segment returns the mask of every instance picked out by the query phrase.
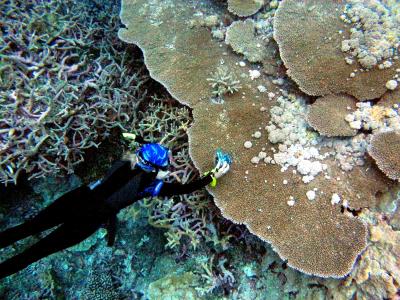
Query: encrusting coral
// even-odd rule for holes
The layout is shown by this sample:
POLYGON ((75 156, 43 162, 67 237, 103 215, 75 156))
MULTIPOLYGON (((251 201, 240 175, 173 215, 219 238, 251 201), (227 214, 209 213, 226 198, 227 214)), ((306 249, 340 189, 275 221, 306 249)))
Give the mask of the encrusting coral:
MULTIPOLYGON (((262 128, 266 126, 270 117, 267 112, 278 102, 274 95, 285 93, 274 87, 272 81, 239 62, 243 59, 231 53, 227 46, 212 39, 210 31, 203 27, 188 27, 194 14, 193 6, 184 1, 165 2, 161 1, 154 2, 125 0, 122 4, 121 19, 126 28, 120 28, 119 37, 124 41, 137 44, 143 51, 151 76, 162 83, 173 97, 192 108, 194 122, 188 131, 191 156, 201 173, 212 167, 213 150, 223 145, 224 149, 232 154, 235 162, 230 173, 220 181, 217 189, 209 189, 225 217, 237 223, 243 223, 257 236, 271 243, 273 247, 289 265, 306 273, 327 277, 341 277, 349 273, 359 253, 366 247, 366 227, 357 217, 341 214, 340 200, 354 210, 364 206, 374 206, 377 192, 388 189, 388 181, 370 162, 357 166, 349 173, 343 172, 334 160, 327 160, 326 176, 321 176, 307 184, 301 184, 301 178, 289 169, 284 173, 277 164, 253 165, 251 159, 264 148, 270 153, 276 150, 262 128), (207 81, 211 72, 222 63, 241 81, 242 90, 232 94, 222 105, 211 102, 212 90, 207 81), (313 190, 317 197, 310 201, 305 194, 313 190), (269 93, 262 94, 257 87, 262 85, 269 93), (252 146, 247 149, 242 145, 250 139, 252 146), (157 14, 152 8, 157 5, 157 14), (265 98, 270 93, 271 101, 265 98)), ((224 15, 221 7, 213 6, 211 2, 196 2, 196 9, 209 13, 224 15)))
POLYGON ((390 178, 394 180, 400 180, 400 157, 399 153, 400 145, 400 133, 395 131, 385 131, 374 134, 372 137, 370 146, 368 152, 374 159, 381 170, 390 178))
POLYGON ((309 108, 309 111, 307 115, 307 120, 310 125, 322 135, 330 137, 335 136, 353 136, 358 132, 349 126, 345 119, 346 115, 355 110, 356 106, 355 107, 356 102, 352 97, 344 95, 328 95, 317 99, 309 108))
POLYGON ((232 13, 240 17, 246 17, 254 14, 258 11, 260 10, 264 3, 264 0, 228 0, 228 10, 232 13))
POLYGON ((287 73, 299 86, 301 90, 310 95, 320 95, 346 93, 355 97, 360 100, 366 100, 380 97, 386 90, 386 82, 392 79, 400 65, 399 60, 394 60, 391 68, 380 69, 376 66, 366 71, 358 61, 349 65, 345 60, 346 54, 342 52, 342 41, 349 36, 349 28, 340 18, 345 8, 344 2, 316 0, 309 1, 283 0, 276 11, 274 22, 274 37, 279 46, 281 58, 288 69, 287 73))
POLYGON ((43 177, 50 173, 71 173, 77 165, 83 161, 85 149, 98 146, 100 142, 109 136, 113 128, 118 127, 127 130, 135 115, 136 108, 145 95, 145 91, 139 88, 147 79, 146 75, 134 71, 133 66, 137 64, 131 54, 126 53, 117 61, 113 55, 122 51, 122 43, 112 44, 116 34, 112 31, 117 25, 118 17, 112 17, 107 28, 101 20, 108 18, 105 14, 91 14, 87 16, 80 13, 81 5, 69 0, 54 4, 41 1, 7 1, 2 4, 1 17, 0 77, 0 183, 16 183, 20 172, 26 172, 30 178, 43 177), (130 61, 131 65, 127 66, 125 61, 130 61))

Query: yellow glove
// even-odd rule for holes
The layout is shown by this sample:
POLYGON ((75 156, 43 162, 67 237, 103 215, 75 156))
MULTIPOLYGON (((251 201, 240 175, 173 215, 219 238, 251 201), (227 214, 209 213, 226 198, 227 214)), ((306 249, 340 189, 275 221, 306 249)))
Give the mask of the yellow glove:
POLYGON ((210 184, 211 187, 215 187, 217 184, 217 180, 228 172, 230 168, 230 166, 227 162, 223 162, 219 161, 218 162, 215 168, 212 170, 204 174, 205 176, 210 175, 211 175, 212 179, 212 181, 210 184))

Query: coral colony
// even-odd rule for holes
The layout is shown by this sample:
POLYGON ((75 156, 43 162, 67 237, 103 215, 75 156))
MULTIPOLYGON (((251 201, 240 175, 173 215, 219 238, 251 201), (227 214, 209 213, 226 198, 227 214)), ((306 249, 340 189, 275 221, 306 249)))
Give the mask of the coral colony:
MULTIPOLYGON (((188 182, 211 168, 215 149, 221 147, 233 156, 232 170, 213 188, 172 199, 145 199, 140 206, 127 209, 118 217, 128 228, 116 250, 105 250, 95 238, 91 245, 90 259, 103 266, 111 256, 115 266, 111 273, 93 271, 84 293, 91 299, 115 298, 117 294, 135 299, 144 295, 149 299, 307 299, 398 299, 400 292, 400 218, 399 214, 400 188, 400 3, 393 0, 348 0, 344 1, 258 0, 122 0, 119 7, 114 3, 114 15, 102 14, 103 4, 42 1, 24 7, 8 0, 2 10, 0 62, 0 180, 4 183, 16 183, 21 173, 26 173, 31 179, 62 171, 72 173, 85 157, 85 149, 95 147, 113 134, 112 128, 141 135, 147 141, 162 142, 174 151, 171 180, 188 182), (149 75, 143 72, 131 44, 141 48, 149 75), (156 93, 146 88, 156 86, 156 80, 166 91, 156 93), (152 230, 163 230, 164 240, 160 240, 152 230), (139 221, 144 219, 153 229, 143 229, 139 221), (147 233, 134 237, 128 230, 137 233, 140 228, 147 233), (80 10, 97 14, 79 14, 80 10)), ((41 282, 53 297, 56 292, 41 282)))

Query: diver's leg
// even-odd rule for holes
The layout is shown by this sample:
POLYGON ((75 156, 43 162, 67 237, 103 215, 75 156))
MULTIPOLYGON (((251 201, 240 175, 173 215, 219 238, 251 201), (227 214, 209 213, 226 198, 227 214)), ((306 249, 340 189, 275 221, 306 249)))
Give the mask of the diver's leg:
POLYGON ((74 245, 82 241, 91 235, 100 227, 101 223, 95 222, 91 223, 78 224, 74 223, 67 223, 63 224, 37 243, 32 246, 21 253, 1 263, 0 264, 0 279, 15 273, 25 268, 31 264, 49 255, 74 245))
POLYGON ((65 221, 65 216, 71 215, 71 212, 75 210, 80 202, 87 200, 90 191, 87 186, 83 186, 70 191, 63 195, 41 211, 33 218, 17 226, 8 229, 0 233, 0 248, 3 248, 19 240, 53 227, 65 221))

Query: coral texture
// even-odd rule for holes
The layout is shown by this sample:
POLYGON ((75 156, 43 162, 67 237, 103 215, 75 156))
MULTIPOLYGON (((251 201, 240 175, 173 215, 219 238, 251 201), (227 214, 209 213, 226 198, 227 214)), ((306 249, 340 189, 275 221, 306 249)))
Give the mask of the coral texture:
POLYGON ((358 60, 362 67, 369 69, 379 64, 379 69, 390 68, 393 64, 393 59, 398 53, 400 38, 400 20, 398 16, 400 5, 397 1, 387 0, 382 1, 374 0, 368 1, 352 0, 348 0, 344 9, 344 14, 341 15, 341 19, 345 22, 352 25, 349 39, 342 40, 342 51, 351 54, 346 58, 350 63, 353 58, 358 60))
POLYGON ((396 73, 395 69, 400 67, 398 60, 393 63, 393 68, 379 69, 377 66, 366 72, 359 63, 349 64, 345 61, 345 55, 341 50, 343 37, 349 36, 349 30, 339 17, 344 9, 344 4, 339 1, 330 1, 316 0, 308 1, 284 0, 280 4, 275 15, 274 26, 274 36, 279 46, 281 57, 288 69, 287 74, 298 84, 300 89, 310 95, 322 95, 340 93, 346 93, 355 97, 360 100, 366 100, 380 97, 386 90, 386 82, 391 79, 396 73))
POLYGON ((188 272, 180 275, 172 274, 174 275, 169 275, 154 282, 149 285, 149 289, 148 296, 150 300, 166 299, 173 300, 178 300, 183 299, 192 300, 201 299, 198 295, 194 287, 198 284, 199 278, 191 273, 188 272))
POLYGON ((100 142, 109 136, 113 128, 129 129, 129 125, 135 115, 136 106, 145 95, 144 91, 138 89, 146 80, 145 75, 133 72, 134 59, 127 53, 116 61, 113 55, 121 51, 121 43, 112 45, 115 35, 112 31, 119 19, 115 16, 107 21, 111 24, 109 28, 98 21, 107 18, 106 14, 84 16, 80 12, 82 3, 78 5, 73 1, 65 1, 50 4, 42 1, 6 1, 2 6, 0 17, 4 21, 1 25, 2 32, 9 33, 1 36, 0 59, 0 183, 16 183, 20 172, 27 172, 30 179, 56 173, 71 173, 79 163, 83 162, 85 149, 98 146, 100 142), (129 66, 124 65, 126 60, 130 60, 133 64, 129 66))
POLYGON ((318 100, 310 106, 307 116, 307 120, 310 125, 322 135, 330 137, 333 136, 354 136, 357 132, 356 130, 351 128, 345 120, 346 115, 356 109, 355 100, 351 97, 343 95, 330 95, 316 99, 318 100))
MULTIPOLYGON (((205 28, 191 27, 187 25, 194 13, 192 6, 185 1, 156 1, 152 2, 125 0, 122 4, 121 19, 126 28, 120 29, 119 36, 124 41, 137 44, 143 51, 151 76, 162 83, 173 97, 192 108, 194 123, 189 129, 190 154, 201 173, 210 169, 215 148, 222 147, 233 155, 234 161, 231 172, 220 180, 217 189, 209 188, 224 216, 236 223, 245 224, 255 235, 272 244, 274 249, 289 265, 306 273, 327 277, 341 277, 349 273, 358 255, 366 246, 366 227, 358 218, 343 214, 338 200, 355 209, 365 206, 374 206, 376 192, 387 189, 388 180, 369 162, 357 167, 350 173, 344 173, 333 159, 326 161, 326 176, 320 176, 308 184, 303 184, 300 177, 290 168, 283 172, 278 164, 255 165, 250 161, 264 148, 270 154, 276 150, 263 129, 271 118, 268 113, 277 102, 273 95, 285 93, 273 86, 272 81, 258 74, 244 64, 240 64, 242 57, 232 54, 227 46, 213 40, 209 31, 205 28), (207 81, 210 73, 220 64, 225 65, 235 77, 240 78, 242 88, 239 92, 226 95, 229 100, 219 104, 212 102, 212 90, 207 81), (260 84, 272 95, 269 101, 260 95, 260 84), (307 192, 316 189, 317 195, 313 202, 307 198, 307 192), (251 146, 247 149, 243 146, 245 141, 251 141, 251 146)), ((196 4, 197 9, 217 13, 220 8, 207 1, 196 4)))
POLYGON ((388 225, 383 214, 374 213, 366 209, 360 216, 363 219, 368 223, 369 235, 369 241, 368 246, 359 259, 359 263, 346 279, 340 282, 329 280, 322 282, 328 289, 327 297, 340 300, 351 299, 398 299, 398 294, 400 278, 399 258, 400 256, 400 232, 395 230, 392 226, 388 225))
POLYGON ((228 28, 226 34, 225 42, 231 46, 233 50, 237 53, 242 54, 251 62, 260 62, 264 60, 266 56, 265 47, 264 41, 260 38, 255 36, 255 23, 251 20, 248 19, 244 21, 236 21, 231 24, 228 28))
POLYGON ((371 144, 368 153, 373 157, 377 164, 380 169, 390 178, 394 180, 400 180, 400 157, 399 153, 400 145, 400 133, 395 131, 385 131, 373 135, 371 140, 371 144))
POLYGON ((263 6, 264 2, 264 0, 228 0, 228 10, 232 13, 240 17, 246 17, 254 14, 263 6))

